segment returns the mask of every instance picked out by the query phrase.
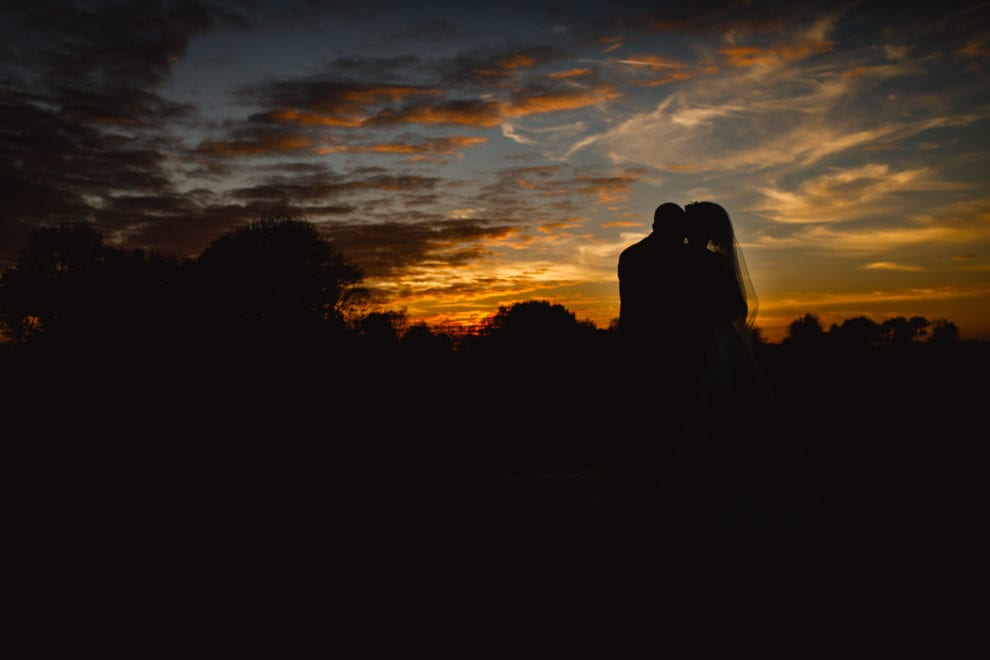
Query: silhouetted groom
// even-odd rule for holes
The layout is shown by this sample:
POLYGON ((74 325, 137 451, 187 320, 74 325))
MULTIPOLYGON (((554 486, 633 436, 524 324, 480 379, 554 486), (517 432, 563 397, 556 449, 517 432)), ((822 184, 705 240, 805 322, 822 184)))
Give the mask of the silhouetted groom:
POLYGON ((630 413, 613 464, 619 469, 656 475, 669 454, 686 418, 687 406, 693 403, 705 362, 707 336, 700 326, 698 291, 693 255, 686 247, 687 217, 680 205, 668 201, 655 209, 651 234, 622 251, 618 263, 620 298, 619 335, 622 346, 621 386, 628 400, 630 413))

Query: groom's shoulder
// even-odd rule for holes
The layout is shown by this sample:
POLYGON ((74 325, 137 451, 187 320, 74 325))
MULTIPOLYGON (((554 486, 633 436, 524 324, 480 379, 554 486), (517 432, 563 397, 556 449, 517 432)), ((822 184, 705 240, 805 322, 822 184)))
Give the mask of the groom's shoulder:
POLYGON ((621 251, 619 257, 620 261, 625 260, 638 258, 643 253, 649 250, 652 242, 648 236, 628 246, 621 251))

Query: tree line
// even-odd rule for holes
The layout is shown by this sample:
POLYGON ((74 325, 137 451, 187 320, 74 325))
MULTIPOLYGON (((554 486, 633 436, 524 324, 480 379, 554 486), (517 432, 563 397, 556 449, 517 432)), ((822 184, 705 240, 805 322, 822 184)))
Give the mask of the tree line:
MULTIPOLYGON (((196 257, 185 259, 141 249, 127 251, 108 245, 96 230, 84 223, 39 228, 30 234, 14 265, 0 275, 0 331, 8 350, 20 348, 41 351, 105 350, 188 351, 198 346, 212 351, 324 346, 376 345, 381 349, 400 344, 427 351, 454 350, 484 341, 501 345, 601 341, 618 333, 615 321, 602 330, 589 321, 580 321, 564 306, 537 299, 502 307, 470 331, 410 322, 403 310, 389 310, 373 305, 359 269, 310 223, 291 219, 269 219, 244 225, 217 238, 196 257)), ((855 351, 903 347, 923 342, 943 346, 960 342, 957 326, 945 319, 894 317, 877 322, 861 315, 825 329, 818 316, 809 313, 791 322, 781 345, 811 350, 855 351)), ((758 326, 754 333, 758 347, 766 348, 758 326)))

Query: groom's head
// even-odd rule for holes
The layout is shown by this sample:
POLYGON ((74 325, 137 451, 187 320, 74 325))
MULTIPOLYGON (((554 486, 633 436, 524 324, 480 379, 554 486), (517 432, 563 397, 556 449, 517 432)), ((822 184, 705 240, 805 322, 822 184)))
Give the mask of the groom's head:
POLYGON ((679 237, 683 237, 685 222, 685 212, 678 204, 671 202, 666 202, 657 207, 655 211, 652 227, 654 233, 660 236, 674 238, 679 237))

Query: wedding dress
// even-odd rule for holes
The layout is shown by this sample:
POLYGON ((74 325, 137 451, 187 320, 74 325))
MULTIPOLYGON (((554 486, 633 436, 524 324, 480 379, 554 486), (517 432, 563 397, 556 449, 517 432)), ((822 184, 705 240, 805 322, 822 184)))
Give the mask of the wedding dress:
POLYGON ((707 336, 707 359, 693 405, 687 410, 667 477, 675 516, 691 527, 732 531, 804 528, 818 524, 822 515, 807 461, 771 386, 753 352, 750 330, 755 316, 756 299, 726 213, 719 207, 708 250, 702 250, 699 263, 704 262, 707 275, 694 275, 700 279, 708 278, 706 304, 714 311, 703 331, 707 336))
POLYGON ((689 412, 675 452, 670 478, 676 515, 689 525, 704 528, 730 530, 750 530, 803 527, 817 523, 817 504, 806 460, 790 429, 789 423, 759 365, 742 338, 730 323, 712 323, 709 335, 708 363, 696 402, 689 412))

